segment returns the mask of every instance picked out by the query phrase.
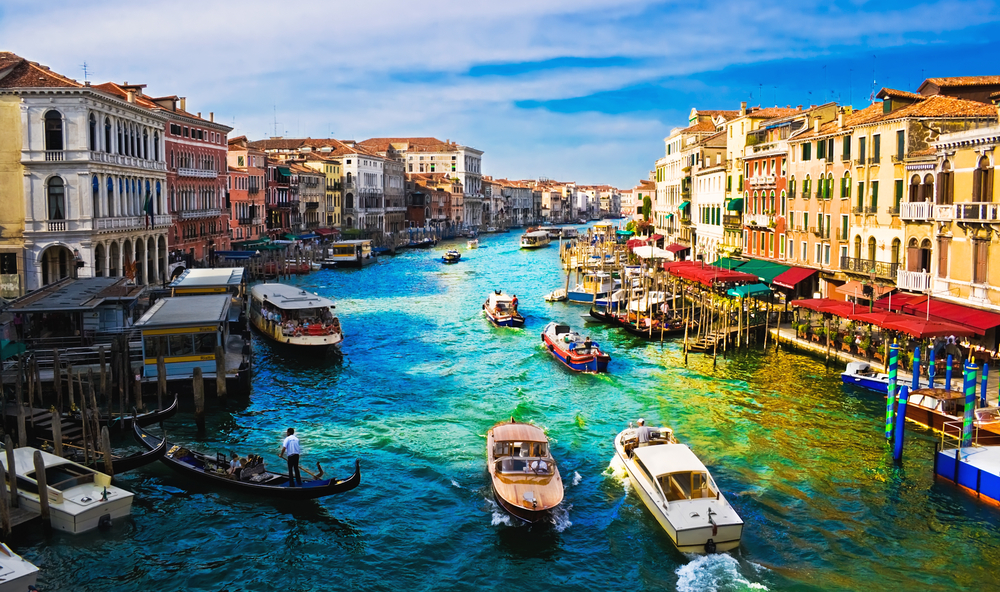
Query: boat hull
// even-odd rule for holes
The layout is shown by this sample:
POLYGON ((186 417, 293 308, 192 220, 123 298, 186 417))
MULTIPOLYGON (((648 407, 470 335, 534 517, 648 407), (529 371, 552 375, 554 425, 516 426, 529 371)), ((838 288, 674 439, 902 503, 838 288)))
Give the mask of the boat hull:
POLYGON ((250 318, 251 324, 255 330, 270 341, 275 343, 300 349, 322 353, 331 348, 338 346, 343 340, 343 333, 334 333, 330 335, 313 336, 309 335, 296 336, 292 335, 284 335, 280 323, 269 321, 256 311, 251 311, 250 318))
POLYGON ((552 509, 535 510, 531 510, 515 504, 512 504, 501 495, 494 484, 492 487, 495 501, 509 514, 522 521, 531 524, 546 521, 550 518, 552 509))
MULTIPOLYGON (((595 294, 581 291, 569 291, 567 294, 567 299, 571 302, 577 303, 592 304, 595 300, 595 294)), ((597 300, 608 298, 609 294, 608 292, 599 292, 596 296, 597 300)))
POLYGON ((558 343, 550 339, 547 335, 543 335, 543 339, 547 348, 551 354, 565 366, 569 369, 576 372, 593 373, 606 373, 610 360, 610 356, 606 354, 599 355, 595 354, 583 355, 576 355, 560 347, 558 343))
POLYGON ((524 326, 524 318, 520 315, 498 315, 488 307, 484 307, 484 312, 488 320, 495 326, 500 327, 519 328, 524 326))

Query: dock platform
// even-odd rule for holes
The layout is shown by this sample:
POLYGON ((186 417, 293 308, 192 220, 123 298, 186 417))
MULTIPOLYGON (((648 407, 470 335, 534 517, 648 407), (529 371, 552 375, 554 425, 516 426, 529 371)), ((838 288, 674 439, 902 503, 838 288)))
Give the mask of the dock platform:
POLYGON ((935 454, 934 470, 936 477, 952 482, 980 499, 1000 505, 1000 446, 974 446, 939 450, 935 454))

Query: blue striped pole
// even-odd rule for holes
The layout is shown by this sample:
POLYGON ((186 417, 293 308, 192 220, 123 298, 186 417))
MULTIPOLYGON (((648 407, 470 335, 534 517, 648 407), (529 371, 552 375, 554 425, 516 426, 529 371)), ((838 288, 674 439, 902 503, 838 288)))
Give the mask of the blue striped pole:
POLYGON ((933 346, 929 347, 929 362, 927 370, 928 374, 928 388, 934 388, 934 379, 936 375, 935 356, 933 346))
POLYGON ((964 380, 963 384, 965 397, 962 434, 962 447, 968 447, 972 445, 972 438, 973 418, 975 406, 975 376, 977 368, 974 364, 967 362, 964 368, 964 380))
POLYGON ((901 461, 903 449, 905 425, 906 410, 909 392, 908 387, 904 385, 901 387, 897 405, 897 419, 895 427, 895 436, 893 457, 896 462, 901 461))
POLYGON ((987 391, 988 369, 988 364, 983 362, 981 373, 981 394, 980 407, 987 407, 987 391))
POLYGON ((953 357, 950 353, 946 359, 946 371, 945 386, 946 390, 951 390, 952 381, 953 365, 953 357))
POLYGON ((885 436, 888 441, 892 438, 894 403, 896 391, 899 351, 899 345, 894 343, 890 346, 889 363, 889 377, 887 391, 887 398, 885 436))
POLYGON ((911 370, 913 374, 911 388, 912 390, 916 390, 919 386, 920 364, 920 355, 921 351, 919 346, 914 347, 913 360, 911 366, 911 370))

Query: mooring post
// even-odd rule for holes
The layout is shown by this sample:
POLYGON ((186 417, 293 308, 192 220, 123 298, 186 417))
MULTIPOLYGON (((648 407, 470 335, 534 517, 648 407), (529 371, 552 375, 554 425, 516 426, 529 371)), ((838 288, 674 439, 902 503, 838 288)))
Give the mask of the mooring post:
POLYGON ((982 365, 981 374, 981 392, 980 407, 987 407, 987 391, 988 369, 988 363, 984 362, 982 365))
POLYGON ((204 385, 201 367, 195 367, 193 375, 193 393, 195 408, 195 418, 199 431, 204 431, 205 425, 205 410, 204 385))
POLYGON ((19 356, 18 361, 17 380, 15 393, 17 409, 17 421, 18 439, 19 447, 23 447, 27 445, 26 423, 22 392, 23 373, 24 369, 23 358, 19 356))
POLYGON ((887 440, 891 440, 892 436, 896 390, 898 368, 899 348, 898 344, 894 343, 890 346, 889 363, 889 375, 887 391, 886 415, 885 428, 885 436, 887 440))
POLYGON ((111 408, 110 401, 108 397, 106 361, 105 346, 101 345, 99 349, 100 381, 101 400, 107 407, 109 416, 111 412, 111 408))
POLYGON ((157 402, 159 410, 164 410, 163 401, 167 389, 166 370, 164 358, 162 355, 157 357, 157 402))
POLYGON ((920 347, 918 344, 914 349, 911 365, 912 378, 911 383, 911 390, 915 390, 919 388, 920 362, 920 347))
POLYGON ((40 508, 42 521, 46 531, 51 530, 49 499, 46 475, 44 461, 41 451, 36 450, 33 455, 33 460, 35 472, 35 479, 37 483, 40 508))
POLYGON ((902 458, 904 440, 906 412, 909 390, 905 385, 901 387, 897 403, 894 449, 893 455, 894 461, 900 462, 902 458))
MULTIPOLYGON (((974 364, 967 362, 964 367, 963 391, 965 396, 964 401, 963 427, 962 430, 962 448, 972 446, 973 428, 973 423, 975 404, 975 377, 977 368, 974 364)), ((958 457, 956 454, 956 462, 958 462, 958 457)))
POLYGON ((57 404, 57 409, 61 411, 63 409, 62 404, 62 379, 60 358, 58 349, 53 349, 53 387, 55 391, 57 404))
POLYGON ((11 507, 19 507, 19 501, 16 474, 17 476, 15 461, 13 443, 9 435, 5 437, 5 449, 7 461, 7 468, 8 472, 11 477, 9 484, 10 490, 11 507))
POLYGON ((11 524, 10 508, 8 503, 6 483, 7 477, 4 467, 0 464, 0 483, 3 487, 2 495, 0 495, 0 521, 2 521, 3 534, 5 539, 10 534, 12 529, 11 524))
POLYGON ((953 364, 953 356, 949 354, 946 359, 945 387, 948 391, 952 390, 951 388, 952 384, 953 364))
POLYGON ((224 398, 227 396, 226 373, 226 368, 225 351, 222 345, 215 348, 216 385, 217 397, 220 398, 224 398))
POLYGON ((51 413, 54 453, 56 456, 63 457, 63 445, 61 429, 61 418, 59 413, 56 411, 51 413))
POLYGON ((104 473, 112 477, 114 476, 109 430, 106 425, 101 428, 101 439, 102 451, 104 459, 104 473))
MULTIPOLYGON (((933 345, 928 348, 929 357, 929 361, 927 369, 928 377, 928 388, 934 388, 934 380, 937 374, 936 368, 935 355, 933 345)), ((917 382, 918 387, 919 389, 919 385, 917 382)))

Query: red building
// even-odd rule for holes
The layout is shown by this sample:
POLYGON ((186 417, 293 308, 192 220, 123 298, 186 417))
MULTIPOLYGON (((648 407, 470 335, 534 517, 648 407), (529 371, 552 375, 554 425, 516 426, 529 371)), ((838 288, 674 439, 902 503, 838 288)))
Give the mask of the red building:
POLYGON ((783 142, 777 147, 759 152, 752 152, 752 148, 748 148, 744 160, 744 243, 747 247, 744 253, 755 257, 771 259, 785 259, 785 253, 779 253, 779 239, 786 231, 787 199, 786 187, 787 181, 787 144, 783 142))
POLYGON ((292 173, 287 163, 267 158, 266 163, 266 193, 265 197, 267 234, 272 238, 282 238, 285 234, 293 232, 292 227, 292 210, 298 211, 298 199, 293 200, 291 190, 292 173))
POLYGON ((229 202, 231 214, 229 220, 229 226, 234 246, 238 247, 240 243, 252 242, 266 236, 265 221, 265 189, 267 172, 264 153, 250 146, 245 135, 228 140, 228 166, 231 175, 238 177, 230 182, 229 202))

